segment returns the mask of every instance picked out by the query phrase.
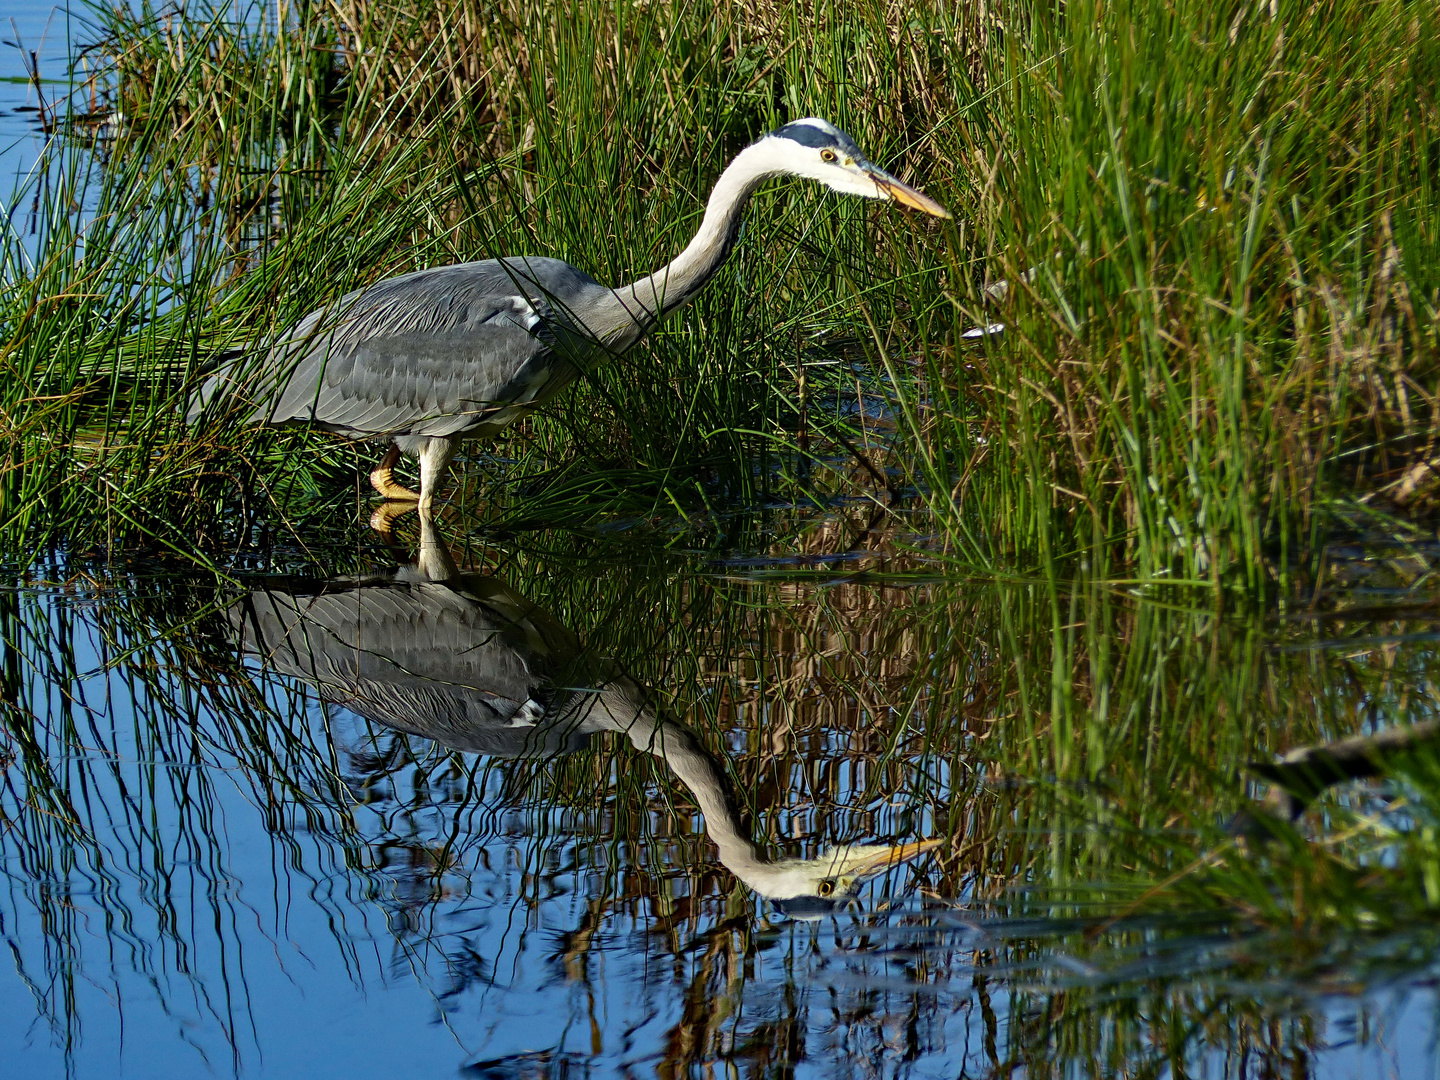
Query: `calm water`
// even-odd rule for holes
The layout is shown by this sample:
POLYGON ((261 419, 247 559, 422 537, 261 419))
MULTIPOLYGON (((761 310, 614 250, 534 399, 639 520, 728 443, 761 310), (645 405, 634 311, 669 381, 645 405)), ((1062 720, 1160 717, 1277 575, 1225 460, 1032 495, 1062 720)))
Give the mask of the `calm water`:
MULTIPOLYGON (((8 196, 12 190, 26 186, 27 177, 41 153, 47 137, 41 122, 42 112, 67 95, 70 88, 68 52, 69 32, 80 32, 62 6, 38 0, 9 0, 0 11, 0 191, 8 196)), ((27 207, 6 200, 5 207, 12 215, 12 226, 24 230, 27 207)))
MULTIPOLYGON (((355 526, 351 545, 268 553, 226 581, 157 566, 53 565, 1 593, 6 701, 0 930, 13 962, 0 980, 0 1035, 8 1076, 996 1076, 1000 1075, 1419 1076, 1434 1074, 1433 934, 1427 927, 1311 941, 1225 910, 1149 905, 1111 886, 1149 845, 1203 844, 1248 797, 1234 763, 1289 745, 1382 723, 1428 715, 1433 646, 1416 623, 1376 644, 1368 623, 1345 648, 1311 626, 1233 621, 1117 593, 1067 594, 1077 643, 1057 652, 1048 590, 884 573, 889 542, 870 536, 871 556, 775 569, 782 548, 678 554, 652 536, 539 536, 497 545, 456 534, 458 573, 429 541, 418 566, 397 559, 355 526), (935 838, 935 850, 903 849, 849 897, 833 851, 843 845, 898 845, 935 838), (1109 695, 1105 720, 1088 725, 1101 683, 1109 695), (1050 699, 1065 690, 1087 702, 1071 713, 1050 699), (1098 771, 1065 766, 1082 749, 1098 771)), ((853 529, 842 517, 789 534, 790 552, 844 553, 853 529)))

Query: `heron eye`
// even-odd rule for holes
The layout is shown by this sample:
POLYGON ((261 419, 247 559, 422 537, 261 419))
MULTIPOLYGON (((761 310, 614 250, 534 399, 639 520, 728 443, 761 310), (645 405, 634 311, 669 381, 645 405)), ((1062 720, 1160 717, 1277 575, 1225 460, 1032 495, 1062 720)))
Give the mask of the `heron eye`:
MULTIPOLYGON (((828 163, 832 163, 836 161, 836 155, 834 151, 829 149, 825 149, 821 151, 821 155, 822 160, 828 163)), ((825 896, 829 894, 821 894, 825 896)), ((833 885, 831 887, 833 890, 833 885)))
POLYGON ((834 894, 836 882, 832 879, 825 879, 820 882, 818 893, 821 898, 827 898, 834 894))

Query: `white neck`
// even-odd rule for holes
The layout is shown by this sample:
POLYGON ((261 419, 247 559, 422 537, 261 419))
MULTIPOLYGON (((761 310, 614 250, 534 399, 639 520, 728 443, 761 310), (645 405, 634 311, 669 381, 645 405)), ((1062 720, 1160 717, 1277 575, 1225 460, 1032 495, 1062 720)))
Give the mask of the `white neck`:
POLYGON ((599 314, 599 324, 590 327, 616 354, 636 343, 651 327, 691 299, 725 262, 738 234, 743 210, 751 194, 767 178, 792 171, 786 167, 784 140, 763 139, 742 151, 723 172, 712 191, 701 226, 689 244, 674 260, 647 277, 613 290, 614 304, 599 314))
POLYGON ((706 833, 715 845, 720 863, 759 895, 772 898, 815 896, 821 878, 842 873, 846 863, 840 851, 832 850, 815 859, 784 859, 773 862, 764 858, 749 835, 729 786, 715 760, 706 752, 688 729, 657 716, 644 700, 643 690, 632 680, 620 675, 598 692, 592 716, 604 726, 624 733, 635 748, 660 758, 692 794, 703 817, 706 833))
POLYGON ((730 789, 710 755, 698 743, 693 734, 684 727, 657 717, 643 701, 640 687, 622 675, 599 692, 597 704, 598 717, 626 735, 634 748, 660 758, 691 792, 701 812, 708 837, 717 847, 720 862, 739 878, 755 888, 757 880, 763 880, 770 867, 747 834, 739 812, 730 797, 730 789))

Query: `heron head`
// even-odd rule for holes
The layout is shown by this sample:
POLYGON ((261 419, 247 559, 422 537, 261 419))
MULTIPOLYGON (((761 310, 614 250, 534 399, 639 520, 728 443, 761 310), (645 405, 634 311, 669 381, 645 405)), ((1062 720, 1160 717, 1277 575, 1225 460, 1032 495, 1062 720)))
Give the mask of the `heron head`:
POLYGON ((796 918, 816 917, 843 907, 851 901, 864 882, 892 868, 911 861, 939 847, 943 841, 933 839, 897 845, 847 845, 828 850, 813 859, 787 859, 735 872, 756 892, 772 901, 780 912, 796 918))
POLYGON ((895 178, 869 161, 850 137, 822 118, 806 118, 789 123, 765 136, 762 141, 774 153, 779 171, 813 179, 838 192, 872 198, 894 200, 902 205, 945 219, 952 215, 939 203, 895 178))

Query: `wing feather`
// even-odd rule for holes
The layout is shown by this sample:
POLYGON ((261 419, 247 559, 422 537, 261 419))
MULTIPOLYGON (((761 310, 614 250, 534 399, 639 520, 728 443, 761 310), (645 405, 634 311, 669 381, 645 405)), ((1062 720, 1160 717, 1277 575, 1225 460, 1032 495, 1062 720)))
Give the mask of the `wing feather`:
POLYGON ((569 331, 590 290, 608 291, 574 268, 558 260, 532 259, 459 264, 392 278, 342 298, 333 307, 308 314, 268 355, 265 374, 279 389, 252 419, 280 423, 292 421, 312 422, 355 437, 407 435, 446 436, 503 420, 501 408, 549 396, 576 376, 574 365, 556 346, 558 333, 569 331))
POLYGON ((542 630, 527 619, 517 620, 505 606, 457 592, 446 585, 428 582, 368 586, 299 596, 279 590, 257 590, 228 609, 243 651, 259 658, 268 670, 308 682, 322 699, 342 705, 369 719, 461 750, 509 756, 551 754, 579 749, 595 729, 576 708, 580 698, 556 685, 570 657, 550 658, 530 640, 542 630))

